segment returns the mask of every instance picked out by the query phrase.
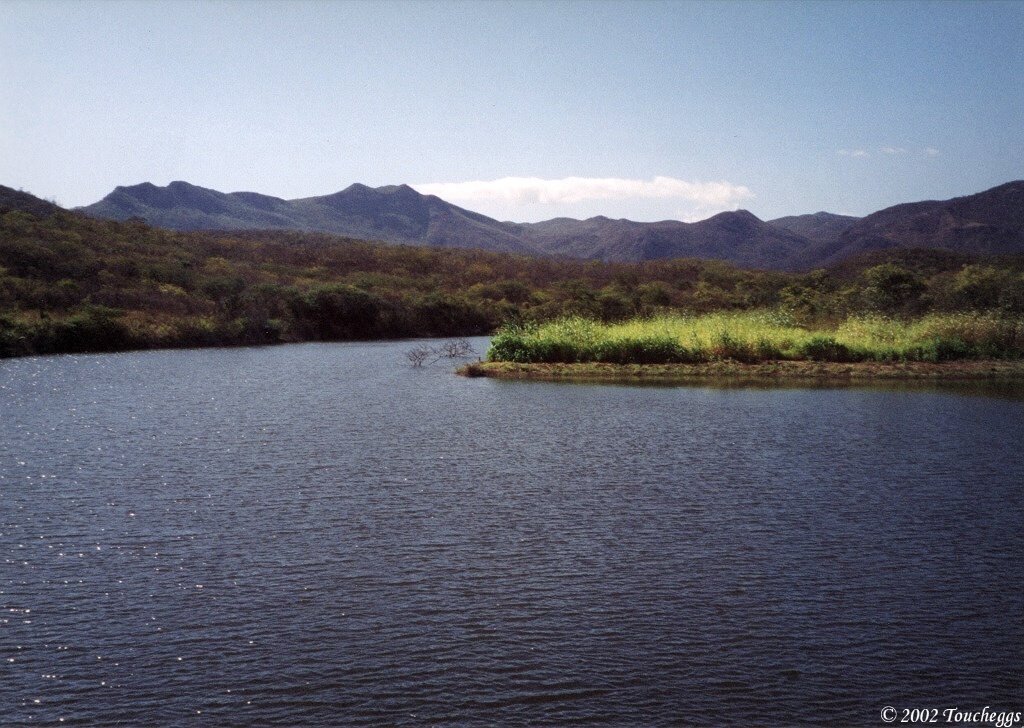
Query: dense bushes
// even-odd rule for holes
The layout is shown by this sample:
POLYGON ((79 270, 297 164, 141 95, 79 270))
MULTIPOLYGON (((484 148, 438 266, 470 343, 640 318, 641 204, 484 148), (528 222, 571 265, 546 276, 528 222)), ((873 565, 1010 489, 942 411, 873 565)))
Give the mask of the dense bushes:
MULTIPOLYGON (((627 264, 533 258, 477 251, 379 245, 320 234, 291 232, 181 233, 150 228, 143 223, 95 220, 63 211, 38 218, 23 212, 0 213, 0 356, 67 351, 104 351, 145 347, 274 343, 288 341, 489 334, 506 323, 523 327, 572 316, 609 324, 681 311, 692 315, 755 309, 776 310, 794 325, 822 329, 822 340, 802 341, 803 354, 770 337, 746 336, 729 329, 716 332, 699 346, 658 331, 584 344, 569 337, 533 342, 527 355, 506 328, 496 343, 509 349, 509 356, 540 356, 552 362, 585 355, 601 361, 692 361, 708 356, 753 361, 792 355, 855 359, 863 352, 830 331, 867 313, 899 319, 918 318, 930 312, 991 312, 992 322, 1024 314, 1024 273, 1021 259, 983 260, 949 254, 892 252, 863 262, 805 274, 746 271, 715 261, 677 260, 627 264)), ((979 318, 964 330, 954 317, 915 344, 919 350, 894 349, 887 355, 942 359, 979 355, 1006 356, 1017 350, 1014 335, 989 331, 978 339, 979 318)))

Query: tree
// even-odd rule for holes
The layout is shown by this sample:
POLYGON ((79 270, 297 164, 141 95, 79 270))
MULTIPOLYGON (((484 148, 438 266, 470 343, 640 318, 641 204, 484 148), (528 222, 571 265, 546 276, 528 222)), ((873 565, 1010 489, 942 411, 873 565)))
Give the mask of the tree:
POLYGON ((862 294, 866 307, 885 313, 894 313, 909 308, 918 301, 926 290, 924 282, 914 273, 896 264, 886 263, 865 270, 862 275, 865 284, 862 294))

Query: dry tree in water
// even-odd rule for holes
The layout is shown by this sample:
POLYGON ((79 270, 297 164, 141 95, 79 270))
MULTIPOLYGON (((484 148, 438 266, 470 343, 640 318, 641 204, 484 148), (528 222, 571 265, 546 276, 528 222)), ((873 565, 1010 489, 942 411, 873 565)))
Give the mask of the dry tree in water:
POLYGON ((406 351, 405 356, 412 367, 421 367, 426 363, 435 363, 443 359, 451 359, 466 358, 477 355, 469 341, 464 339, 446 341, 433 348, 422 346, 406 351))

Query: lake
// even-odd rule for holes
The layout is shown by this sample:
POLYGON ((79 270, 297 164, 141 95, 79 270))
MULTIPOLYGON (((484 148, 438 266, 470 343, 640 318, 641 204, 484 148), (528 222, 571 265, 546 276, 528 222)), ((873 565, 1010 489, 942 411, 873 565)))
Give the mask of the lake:
POLYGON ((413 342, 167 351, 0 361, 0 723, 84 725, 399 725, 532 724, 677 725, 879 725, 882 707, 1024 710, 1024 399, 996 390, 670 388, 506 382, 456 377, 448 360, 414 370, 403 357, 413 342))

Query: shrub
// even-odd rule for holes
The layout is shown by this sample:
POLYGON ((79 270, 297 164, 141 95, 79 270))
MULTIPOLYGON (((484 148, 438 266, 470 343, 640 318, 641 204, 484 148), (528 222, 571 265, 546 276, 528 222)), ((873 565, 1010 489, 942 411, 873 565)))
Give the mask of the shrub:
POLYGON ((961 339, 955 338, 936 337, 925 345, 922 349, 922 360, 938 362, 972 358, 977 355, 976 349, 961 339))
POLYGON ((849 362, 861 360, 865 357, 859 355, 846 345, 839 342, 832 336, 816 335, 798 346, 798 352, 805 358, 816 361, 849 362))
POLYGON ((595 361, 622 364, 685 363, 699 360, 697 354, 685 348, 676 340, 667 336, 652 336, 647 338, 631 339, 614 339, 599 342, 593 346, 593 357, 595 361))

